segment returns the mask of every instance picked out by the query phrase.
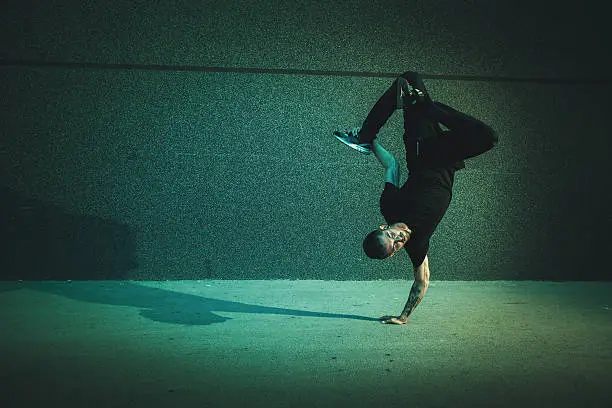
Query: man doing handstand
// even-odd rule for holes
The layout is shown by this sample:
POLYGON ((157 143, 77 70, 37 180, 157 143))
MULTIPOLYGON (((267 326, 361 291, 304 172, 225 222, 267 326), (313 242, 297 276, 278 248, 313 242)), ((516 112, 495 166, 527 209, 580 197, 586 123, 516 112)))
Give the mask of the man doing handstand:
POLYGON ((380 210, 387 224, 368 234, 363 241, 363 250, 369 258, 384 259, 394 255, 402 248, 406 249, 414 268, 414 282, 403 310, 399 316, 384 316, 380 318, 382 323, 405 324, 413 311, 423 298, 429 286, 430 273, 427 255, 431 236, 442 219, 451 201, 455 172, 465 167, 464 160, 490 150, 498 141, 497 135, 491 127, 476 119, 438 102, 433 102, 420 75, 410 70, 397 78, 370 111, 361 127, 345 131, 337 131, 333 134, 344 143, 364 154, 373 153, 385 170, 385 186, 380 198, 380 210), (393 155, 383 148, 376 139, 377 134, 396 109, 402 109, 404 117, 404 132, 403 139, 406 151, 406 161, 409 174, 405 183, 400 188, 400 168, 393 155))

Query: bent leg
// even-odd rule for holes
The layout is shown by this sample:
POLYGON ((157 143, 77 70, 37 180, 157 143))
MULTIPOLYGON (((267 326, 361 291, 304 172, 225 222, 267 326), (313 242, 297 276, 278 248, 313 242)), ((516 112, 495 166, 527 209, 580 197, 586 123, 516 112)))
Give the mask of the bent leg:
POLYGON ((440 133, 435 137, 425 139, 421 141, 420 152, 421 159, 427 162, 444 163, 452 163, 477 156, 493 148, 498 142, 497 133, 489 126, 479 120, 439 102, 434 102, 426 107, 427 115, 432 119, 446 126, 450 131, 440 133))

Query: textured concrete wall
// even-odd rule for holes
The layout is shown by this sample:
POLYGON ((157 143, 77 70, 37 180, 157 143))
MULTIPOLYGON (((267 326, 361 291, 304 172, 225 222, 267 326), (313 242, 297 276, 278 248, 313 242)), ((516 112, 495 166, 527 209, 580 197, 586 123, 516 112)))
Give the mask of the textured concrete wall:
MULTIPOLYGON (((434 98, 480 118, 500 132, 500 143, 493 151, 471 160, 457 176, 454 202, 433 238, 430 254, 434 279, 611 279, 603 270, 612 220, 607 210, 612 202, 608 172, 611 147, 609 124, 610 101, 608 28, 596 3, 567 8, 557 2, 555 10, 536 2, 441 1, 261 2, 181 2, 172 6, 150 2, 26 2, 5 7, 0 16, 0 108, 0 177, 4 247, 0 267, 4 278, 132 278, 136 279, 229 278, 383 279, 408 277, 412 271, 405 253, 385 262, 369 260, 361 253, 361 237, 382 222, 377 205, 383 182, 382 170, 373 157, 356 154, 330 137, 333 129, 358 125, 395 75, 409 69, 421 71, 434 98)), ((380 134, 380 141, 403 160, 401 116, 396 113, 380 134)))

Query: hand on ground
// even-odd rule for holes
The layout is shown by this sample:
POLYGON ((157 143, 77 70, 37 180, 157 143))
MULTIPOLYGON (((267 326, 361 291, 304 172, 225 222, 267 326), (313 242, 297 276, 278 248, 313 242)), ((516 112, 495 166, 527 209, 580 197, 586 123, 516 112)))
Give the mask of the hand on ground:
POLYGON ((403 319, 399 316, 383 316, 378 319, 384 324, 395 324, 399 325, 406 324, 407 322, 407 318, 403 319))

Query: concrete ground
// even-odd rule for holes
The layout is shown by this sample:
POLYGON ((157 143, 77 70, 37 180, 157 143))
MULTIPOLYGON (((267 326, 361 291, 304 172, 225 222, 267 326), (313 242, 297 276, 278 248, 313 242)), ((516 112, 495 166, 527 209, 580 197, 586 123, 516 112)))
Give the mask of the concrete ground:
POLYGON ((435 281, 406 326, 383 325, 376 320, 381 315, 401 312, 412 281, 170 281, 166 282, 92 281, 88 282, 0 282, 0 393, 5 407, 59 406, 64 408, 89 406, 114 407, 447 407, 609 407, 612 378, 612 282, 565 283, 516 281, 468 282, 435 281))

